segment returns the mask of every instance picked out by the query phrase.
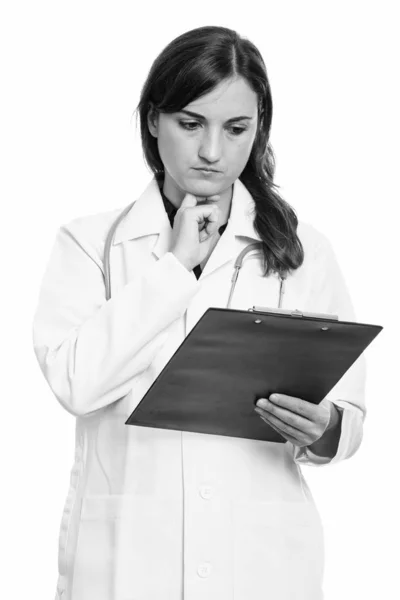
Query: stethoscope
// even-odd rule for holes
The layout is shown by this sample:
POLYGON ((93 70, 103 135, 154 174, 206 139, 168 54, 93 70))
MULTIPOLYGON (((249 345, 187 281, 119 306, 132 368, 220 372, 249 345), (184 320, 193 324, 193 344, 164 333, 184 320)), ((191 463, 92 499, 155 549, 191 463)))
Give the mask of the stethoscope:
MULTIPOLYGON (((104 253, 104 269, 106 292, 106 298, 108 301, 111 297, 110 261, 111 246, 113 242, 116 230, 119 224, 134 204, 133 202, 125 208, 112 225, 106 239, 104 253)), ((227 304, 227 308, 230 308, 232 298, 235 288, 240 270, 242 266, 243 260, 247 253, 255 249, 262 249, 262 242, 253 242, 246 246, 240 253, 236 259, 234 265, 234 272, 231 281, 231 287, 227 304)), ((287 277, 287 274, 280 274, 279 277, 280 283, 278 304, 278 308, 281 308, 283 295, 285 290, 285 281, 287 277)))

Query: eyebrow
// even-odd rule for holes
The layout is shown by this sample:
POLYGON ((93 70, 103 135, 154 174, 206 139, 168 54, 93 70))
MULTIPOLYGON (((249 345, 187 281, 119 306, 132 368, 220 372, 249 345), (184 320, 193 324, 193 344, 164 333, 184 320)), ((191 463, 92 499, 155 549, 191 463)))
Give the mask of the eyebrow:
MULTIPOLYGON (((188 115, 199 119, 204 121, 206 119, 203 115, 183 109, 178 112, 183 113, 184 113, 188 115)), ((230 123, 242 120, 250 120, 254 117, 246 116, 237 116, 239 117, 234 117, 227 120, 226 123, 230 123)))

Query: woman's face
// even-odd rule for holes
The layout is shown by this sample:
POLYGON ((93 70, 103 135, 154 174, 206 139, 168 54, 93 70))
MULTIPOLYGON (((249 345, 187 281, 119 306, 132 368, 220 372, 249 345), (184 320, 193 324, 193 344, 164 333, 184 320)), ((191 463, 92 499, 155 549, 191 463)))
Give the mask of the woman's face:
POLYGON ((170 114, 158 113, 152 122, 149 114, 148 124, 151 134, 158 139, 158 148, 165 172, 164 191, 171 200, 182 201, 186 193, 204 197, 227 192, 246 166, 257 131, 258 105, 258 97, 243 78, 224 81, 208 94, 190 103, 179 112, 170 114), (199 170, 200 166, 218 171, 208 175, 199 170), (184 112, 188 111, 197 115, 190 115, 184 112))

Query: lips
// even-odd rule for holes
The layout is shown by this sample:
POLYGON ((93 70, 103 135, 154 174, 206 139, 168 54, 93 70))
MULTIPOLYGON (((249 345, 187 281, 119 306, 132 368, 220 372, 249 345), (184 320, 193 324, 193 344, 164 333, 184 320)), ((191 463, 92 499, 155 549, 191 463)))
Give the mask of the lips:
POLYGON ((201 168, 196 168, 194 169, 208 172, 220 172, 218 171, 213 169, 201 168))

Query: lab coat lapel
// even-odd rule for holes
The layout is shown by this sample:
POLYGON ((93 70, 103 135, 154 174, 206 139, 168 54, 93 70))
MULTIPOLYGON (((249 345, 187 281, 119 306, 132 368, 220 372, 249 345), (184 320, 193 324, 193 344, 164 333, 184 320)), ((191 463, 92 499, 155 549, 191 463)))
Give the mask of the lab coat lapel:
MULTIPOLYGON (((116 231, 113 244, 115 245, 125 241, 152 235, 157 235, 154 246, 150 249, 159 260, 169 250, 172 238, 172 230, 162 200, 157 181, 153 178, 139 198, 134 203, 131 209, 120 224, 116 231)), ((253 226, 254 212, 254 200, 242 182, 238 178, 234 183, 230 214, 228 224, 207 262, 201 276, 202 279, 210 275, 226 263, 234 259, 247 243, 260 239, 253 226)))
POLYGON ((254 215, 254 201, 247 189, 238 178, 234 183, 230 214, 227 227, 218 242, 208 260, 202 273, 202 278, 206 277, 230 261, 234 261, 239 253, 245 246, 253 241, 260 241, 260 237, 256 232, 253 225, 254 215))
POLYGON ((131 209, 120 224, 116 231, 113 244, 115 245, 125 241, 132 240, 144 237, 157 235, 154 246, 150 249, 158 260, 169 250, 171 242, 172 229, 164 207, 156 179, 153 178, 144 191, 134 203, 131 209))

